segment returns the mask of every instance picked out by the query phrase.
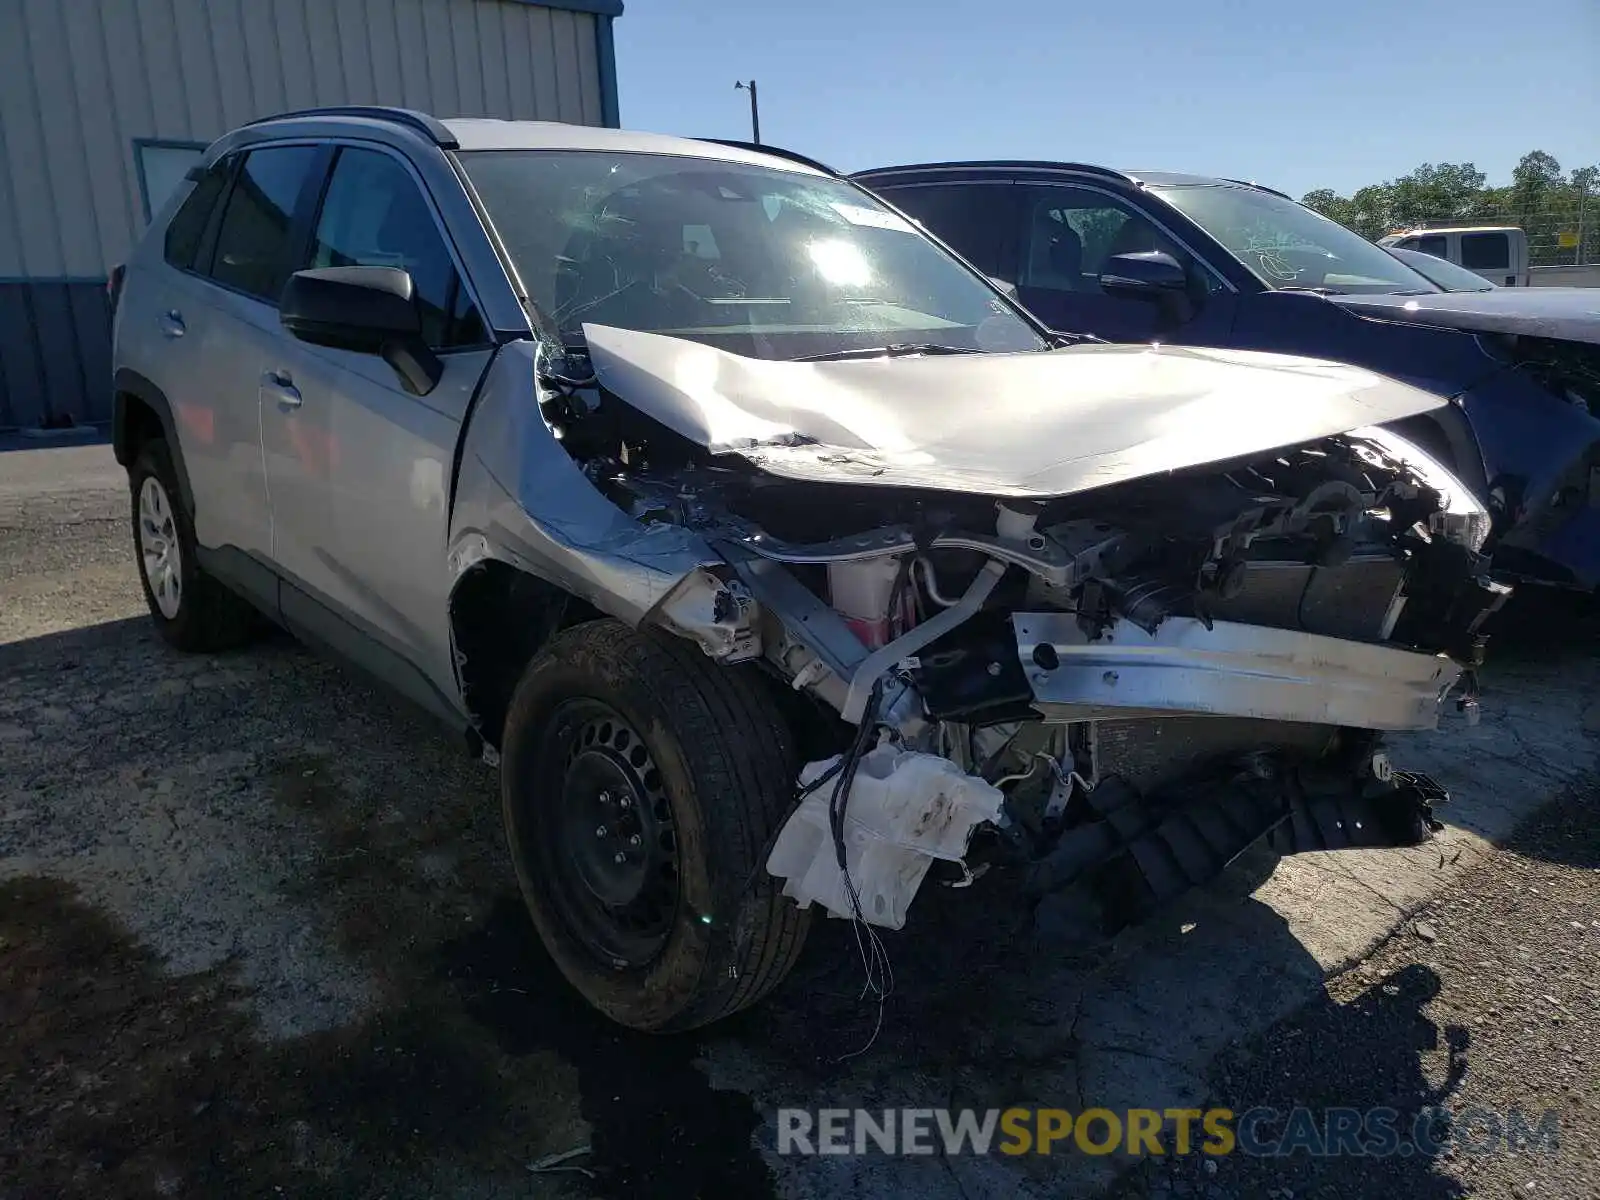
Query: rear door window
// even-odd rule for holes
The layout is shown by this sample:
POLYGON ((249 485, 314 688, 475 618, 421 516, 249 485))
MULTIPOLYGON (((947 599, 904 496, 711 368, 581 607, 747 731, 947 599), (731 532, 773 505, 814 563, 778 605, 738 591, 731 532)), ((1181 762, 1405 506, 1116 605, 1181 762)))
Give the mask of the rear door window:
POLYGON ((245 158, 228 199, 214 249, 209 274, 217 283, 276 306, 290 269, 290 236, 297 202, 320 153, 315 146, 291 146, 271 146, 252 151, 245 158))
POLYGON ((1461 265, 1476 271, 1508 271, 1510 267, 1509 240, 1504 232, 1461 233, 1460 240, 1461 265))
POLYGON ((206 229, 219 200, 222 196, 229 176, 237 160, 233 155, 220 160, 204 172, 167 227, 164 242, 164 255, 166 263, 180 270, 191 270, 194 266, 206 229))
POLYGON ((920 222, 927 230, 943 240, 985 274, 1014 284, 1017 280, 1013 213, 1017 188, 1009 183, 958 183, 908 186, 882 189, 884 197, 920 222))

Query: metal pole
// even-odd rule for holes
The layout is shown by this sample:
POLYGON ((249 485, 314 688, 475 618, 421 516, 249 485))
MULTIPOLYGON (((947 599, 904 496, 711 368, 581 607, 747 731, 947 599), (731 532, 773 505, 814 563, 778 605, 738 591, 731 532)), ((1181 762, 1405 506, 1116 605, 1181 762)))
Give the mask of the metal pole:
POLYGON ((748 90, 750 99, 752 138, 753 143, 761 144, 757 86, 756 80, 752 79, 748 81, 738 81, 735 85, 736 90, 748 90))
POLYGON ((1577 235, 1574 259, 1574 265, 1580 265, 1582 260, 1584 237, 1584 227, 1587 192, 1587 182, 1580 189, 1577 228, 1577 235))

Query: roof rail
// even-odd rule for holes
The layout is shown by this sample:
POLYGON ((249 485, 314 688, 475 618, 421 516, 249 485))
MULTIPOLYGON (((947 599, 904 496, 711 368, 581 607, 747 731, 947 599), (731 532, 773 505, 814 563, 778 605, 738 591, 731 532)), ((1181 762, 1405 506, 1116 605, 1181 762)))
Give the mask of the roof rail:
POLYGON ((281 113, 261 118, 247 123, 247 127, 259 125, 273 121, 322 117, 340 117, 361 118, 405 126, 422 134, 439 146, 446 149, 459 149, 459 140, 438 118, 413 109, 384 106, 349 105, 311 108, 281 113))
POLYGON ((698 138, 699 141, 765 154, 769 156, 796 162, 823 172, 831 176, 838 177, 839 173, 828 165, 804 155, 778 147, 765 144, 733 139, 713 138, 698 138))
POLYGON ((852 173, 853 179, 902 172, 966 169, 1044 170, 1096 175, 1126 181, 1131 178, 1126 172, 1096 165, 1063 161, 1029 160, 955 160, 951 161, 902 164, 868 169, 852 173))
POLYGON ((1279 190, 1258 183, 1254 181, 1234 179, 1229 177, 1222 177, 1223 182, 1232 183, 1258 190, 1285 199, 1293 201, 1293 197, 1279 190))

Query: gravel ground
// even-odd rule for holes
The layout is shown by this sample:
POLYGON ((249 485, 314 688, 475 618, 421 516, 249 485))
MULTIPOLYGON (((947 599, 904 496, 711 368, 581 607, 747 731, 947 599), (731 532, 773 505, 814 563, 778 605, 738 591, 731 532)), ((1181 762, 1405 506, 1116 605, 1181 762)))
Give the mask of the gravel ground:
POLYGON ((144 603, 136 575, 132 572, 126 476, 103 444, 38 447, 0 434, 0 644, 143 613, 144 603))
POLYGON ((1329 981, 1326 994, 1217 1062, 1211 1080, 1212 1103, 1241 1113, 1262 1106, 1286 1113, 1295 1106, 1395 1109, 1399 1131, 1412 1129, 1420 1111, 1437 1106, 1454 1115, 1436 1126, 1437 1148, 1382 1157, 1227 1157, 1207 1166, 1196 1159, 1148 1162, 1114 1193, 1123 1197, 1179 1198, 1383 1196, 1425 1200, 1512 1196, 1582 1200, 1600 1196, 1600 810, 1600 792, 1574 790, 1524 826, 1505 849, 1455 882, 1366 961, 1329 981), (1536 1131, 1548 1111, 1559 1125, 1558 1146, 1509 1152, 1504 1145, 1513 1109, 1536 1131))

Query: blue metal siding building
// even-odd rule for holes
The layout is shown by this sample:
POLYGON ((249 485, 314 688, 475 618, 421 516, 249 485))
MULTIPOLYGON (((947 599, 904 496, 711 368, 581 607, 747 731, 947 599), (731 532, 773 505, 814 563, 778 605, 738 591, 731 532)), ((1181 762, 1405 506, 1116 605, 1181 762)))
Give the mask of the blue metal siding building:
POLYGON ((110 351, 105 282, 110 267, 123 259, 188 163, 214 138, 249 120, 287 110, 333 104, 388 104, 417 108, 442 116, 484 116, 617 126, 618 112, 612 22, 624 9, 621 0, 19 0, 0 0, 0 429, 109 420, 110 351))

